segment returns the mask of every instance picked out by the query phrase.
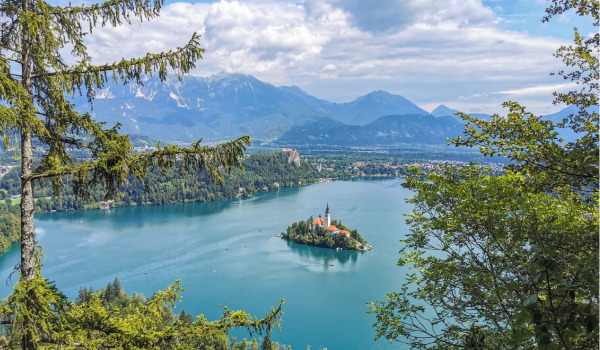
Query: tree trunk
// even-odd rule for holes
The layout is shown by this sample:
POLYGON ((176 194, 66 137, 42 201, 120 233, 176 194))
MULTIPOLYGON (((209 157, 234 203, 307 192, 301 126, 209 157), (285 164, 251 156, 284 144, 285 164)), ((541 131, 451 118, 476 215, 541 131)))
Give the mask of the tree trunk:
POLYGON ((35 257, 34 220, 33 187, 33 181, 26 178, 32 171, 32 162, 33 158, 31 132, 22 132, 21 138, 22 146, 22 175, 21 212, 21 279, 25 281, 32 280, 35 276, 35 270, 36 266, 35 257))
MULTIPOLYGON (((22 116, 24 122, 21 131, 21 153, 22 181, 21 206, 21 281, 30 281, 36 277, 35 245, 34 228, 33 179, 32 181, 29 176, 32 172, 33 162, 33 156, 32 133, 30 127, 26 121, 30 112, 21 110, 22 116)), ((28 26, 24 23, 22 27, 23 42, 21 55, 22 63, 21 68, 22 84, 33 101, 31 78, 31 44, 32 46, 28 26)), ((34 330, 29 322, 24 322, 23 327, 23 334, 21 340, 21 349, 26 350, 32 350, 37 349, 37 345, 34 339, 34 330)), ((29 4, 29 0, 22 0, 22 10, 24 14, 30 12, 29 4)))

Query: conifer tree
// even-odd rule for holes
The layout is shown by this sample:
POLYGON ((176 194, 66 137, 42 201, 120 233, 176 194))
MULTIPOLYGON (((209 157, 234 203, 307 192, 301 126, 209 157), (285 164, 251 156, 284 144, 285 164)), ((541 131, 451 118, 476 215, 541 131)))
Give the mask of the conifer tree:
MULTIPOLYGON (((156 73, 162 82, 170 71, 180 77, 192 69, 204 50, 200 47, 200 36, 194 33, 188 42, 168 52, 149 53, 142 57, 125 59, 112 63, 95 65, 87 51, 84 38, 99 26, 117 27, 137 21, 141 22, 157 17, 165 0, 110 0, 89 6, 55 6, 39 0, 2 0, 0 4, 0 129, 5 147, 21 157, 21 281, 30 282, 40 278, 39 254, 36 259, 34 228, 34 185, 43 181, 51 184, 56 192, 69 181, 78 197, 88 195, 91 189, 101 185, 106 191, 106 198, 112 198, 117 188, 131 176, 142 178, 153 168, 170 168, 179 160, 188 171, 206 171, 218 181, 220 168, 240 167, 239 158, 250 141, 247 136, 213 147, 204 146, 200 140, 187 149, 174 146, 157 147, 156 151, 143 154, 132 154, 133 147, 127 135, 119 134, 119 125, 109 127, 96 121, 87 113, 79 113, 68 99, 76 94, 85 94, 91 104, 94 98, 96 89, 101 89, 108 81, 143 84, 143 77, 156 73), (82 161, 76 159, 68 152, 73 149, 89 151, 90 157, 82 161), (43 144, 43 152, 34 152, 34 141, 43 144), (64 49, 69 49, 72 57, 63 57, 64 49)), ((35 318, 25 317, 23 329, 22 348, 35 348, 36 336, 33 328, 45 326, 35 325, 35 318)), ((23 302, 33 309, 50 300, 34 300, 30 298, 23 302)), ((32 293, 28 286, 22 286, 31 296, 40 294, 32 293)))
POLYGON ((180 322, 184 323, 185 324, 191 324, 193 323, 193 319, 192 315, 188 313, 184 310, 182 310, 178 317, 180 322))
POLYGON ((96 91, 110 81, 143 84, 144 75, 157 74, 161 81, 165 81, 170 70, 180 76, 190 71, 202 54, 199 35, 193 34, 189 42, 168 52, 150 53, 140 58, 124 59, 110 64, 94 65, 85 45, 84 36, 99 26, 119 26, 136 21, 146 21, 158 16, 164 0, 111 0, 90 6, 53 6, 43 1, 23 0, 5 0, 0 3, 0 13, 2 18, 0 42, 0 127, 5 147, 12 150, 21 157, 22 183, 21 206, 21 278, 26 281, 35 278, 34 208, 33 204, 34 184, 41 181, 51 182, 55 190, 60 189, 66 181, 71 182, 77 195, 84 196, 95 186, 105 186, 107 197, 112 197, 118 185, 124 183, 130 175, 141 178, 153 167, 171 167, 178 158, 191 171, 207 171, 218 180, 220 167, 240 167, 238 158, 250 141, 245 137, 213 147, 203 146, 200 140, 187 149, 171 146, 159 147, 156 151, 140 155, 132 154, 133 149, 128 136, 119 134, 119 125, 108 127, 96 121, 87 113, 78 113, 68 97, 77 94, 85 94, 91 103, 96 91), (91 158, 77 162, 69 153, 70 149, 89 150, 91 158), (38 159, 34 159, 33 140, 44 144, 44 152, 38 159), (71 48, 72 58, 65 58, 62 54, 65 48, 71 48))
POLYGON ((117 299, 119 298, 123 291, 123 289, 119 280, 116 276, 113 282, 113 288, 114 298, 117 299))
POLYGON ((88 301, 88 297, 87 293, 88 291, 86 287, 80 287, 79 289, 78 296, 76 300, 78 304, 80 304, 88 301))

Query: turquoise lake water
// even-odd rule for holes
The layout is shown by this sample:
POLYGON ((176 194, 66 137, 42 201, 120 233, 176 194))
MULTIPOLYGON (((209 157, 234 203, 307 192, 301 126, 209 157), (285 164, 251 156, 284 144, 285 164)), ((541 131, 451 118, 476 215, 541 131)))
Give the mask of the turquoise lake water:
MULTIPOLYGON (((282 331, 273 331, 273 340, 290 345, 295 349, 305 349, 308 344, 314 349, 403 349, 403 345, 385 340, 374 341, 374 315, 368 315, 365 303, 386 298, 384 293, 400 290, 405 271, 396 265, 402 239, 408 230, 402 214, 410 213, 411 206, 403 201, 411 193, 401 187, 402 179, 335 181, 256 195, 252 198, 208 203, 45 214, 36 216, 37 240, 45 247, 44 276, 56 282, 59 289, 72 299, 76 297, 80 286, 101 288, 118 276, 127 293, 137 291, 148 296, 180 279, 187 290, 174 312, 178 313, 183 309, 195 315, 202 313, 210 320, 219 318, 222 312, 221 303, 232 309, 243 309, 259 317, 285 298, 282 331), (369 252, 343 252, 294 244, 275 237, 293 222, 324 214, 328 202, 333 218, 358 231, 375 248, 369 252)), ((18 244, 0 258, 0 280, 4 282, 20 259, 18 244)), ((13 286, 0 282, 0 295, 7 296, 13 286)))

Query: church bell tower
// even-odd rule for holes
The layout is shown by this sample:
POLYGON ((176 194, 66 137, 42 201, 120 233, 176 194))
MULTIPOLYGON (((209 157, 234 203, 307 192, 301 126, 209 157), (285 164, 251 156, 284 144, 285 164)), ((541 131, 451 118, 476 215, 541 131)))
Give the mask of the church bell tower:
POLYGON ((331 217, 328 203, 326 208, 325 215, 325 220, 324 225, 325 227, 329 227, 331 224, 331 217))

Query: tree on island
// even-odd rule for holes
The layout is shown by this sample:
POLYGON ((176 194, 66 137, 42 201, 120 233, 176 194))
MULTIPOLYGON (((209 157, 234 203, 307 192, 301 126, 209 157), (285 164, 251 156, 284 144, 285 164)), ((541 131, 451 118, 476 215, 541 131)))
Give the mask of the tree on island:
POLYGON ((366 242, 360 235, 357 230, 352 230, 335 219, 331 221, 331 225, 343 230, 350 231, 349 237, 342 233, 332 234, 325 228, 317 225, 313 230, 312 224, 313 218, 311 217, 305 221, 296 222, 287 228, 286 232, 282 232, 282 237, 297 243, 333 249, 340 248, 346 250, 357 250, 364 249, 366 242))
MULTIPOLYGON (((85 93, 89 102, 93 101, 96 89, 102 88, 108 81, 143 84, 145 75, 157 74, 161 81, 166 81, 169 70, 180 76, 190 71, 202 54, 199 35, 193 34, 189 42, 169 52, 150 53, 141 58, 125 59, 109 64, 94 65, 85 45, 84 36, 100 26, 116 27, 136 21, 142 22, 157 17, 165 0, 111 0, 89 6, 53 6, 43 1, 23 0, 3 0, 0 4, 2 19, 0 39, 0 129, 5 147, 21 157, 21 244, 20 281, 1 307, 2 321, 11 323, 10 347, 19 344, 24 349, 36 349, 41 342, 63 346, 84 345, 93 341, 85 336, 94 332, 75 332, 93 324, 82 320, 99 310, 82 309, 82 313, 65 316, 70 309, 63 295, 41 276, 42 253, 35 245, 34 230, 34 184, 50 184, 56 193, 68 182, 77 196, 87 196, 95 187, 104 187, 106 198, 113 198, 117 188, 131 176, 141 179, 153 168, 170 169, 177 161, 188 171, 205 171, 218 181, 220 169, 240 168, 239 158, 251 140, 247 136, 213 147, 204 146, 200 140, 188 148, 158 145, 157 150, 146 154, 132 154, 133 147, 128 136, 119 134, 119 125, 108 127, 96 121, 87 113, 78 113, 68 97, 85 93), (72 149, 89 151, 90 157, 84 160, 76 160, 68 153, 72 149), (34 142, 43 145, 43 152, 34 152, 34 142), (61 54, 68 48, 73 56, 66 58, 61 54)), ((267 331, 266 346, 270 329, 278 323, 281 306, 262 320, 254 320, 244 313, 227 311, 215 327, 224 332, 234 326, 245 326, 255 331, 267 331)), ((125 336, 138 337, 145 331, 132 321, 128 330, 115 329, 121 338, 109 332, 94 340, 94 346, 114 346, 116 340, 136 342, 125 336)), ((150 299, 145 307, 148 313, 173 304, 182 288, 177 283, 150 299)), ((202 335, 200 326, 211 328, 205 320, 199 320, 197 325, 179 334, 177 339, 202 335)), ((172 332, 152 333, 152 322, 145 318, 148 323, 148 340, 174 336, 172 332)), ((156 345, 143 343, 140 347, 156 345)))
MULTIPOLYGON (((575 45, 561 47, 556 54, 571 69, 557 73, 565 79, 576 82, 581 89, 565 93, 555 93, 555 102, 578 106, 577 111, 556 124, 532 114, 515 102, 506 103, 510 113, 505 117, 495 116, 488 121, 461 115, 467 122, 464 136, 451 141, 458 146, 478 147, 485 156, 500 155, 512 160, 504 175, 492 176, 488 169, 474 165, 462 168, 441 166, 426 175, 414 168, 404 186, 416 192, 409 202, 416 205, 408 221, 411 228, 398 264, 412 268, 401 291, 387 294, 387 301, 371 303, 372 312, 378 317, 375 326, 377 336, 406 343, 415 349, 598 349, 598 263, 598 184, 599 125, 598 106, 598 64, 599 32, 584 39, 575 29, 575 45), (576 133, 576 140, 567 142, 559 137, 560 128, 576 133)), ((572 9, 582 16, 591 16, 595 28, 599 26, 599 2, 595 0, 555 0, 546 11, 544 21, 572 9)))

